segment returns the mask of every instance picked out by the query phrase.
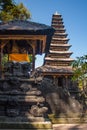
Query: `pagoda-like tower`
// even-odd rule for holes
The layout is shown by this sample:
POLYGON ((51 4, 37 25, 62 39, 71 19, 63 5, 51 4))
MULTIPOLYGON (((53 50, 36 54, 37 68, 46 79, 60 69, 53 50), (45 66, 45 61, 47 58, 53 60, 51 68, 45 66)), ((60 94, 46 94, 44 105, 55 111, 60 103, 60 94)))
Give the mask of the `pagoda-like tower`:
POLYGON ((51 25, 55 30, 54 34, 53 34, 50 45, 49 51, 50 52, 46 53, 44 60, 44 64, 41 68, 40 66, 40 71, 44 77, 50 77, 54 79, 54 80, 58 85, 59 86, 66 87, 64 86, 68 87, 71 86, 72 82, 71 83, 71 78, 73 74, 73 73, 72 69, 71 64, 73 60, 71 57, 70 59, 70 57, 72 53, 69 49, 71 46, 72 45, 68 44, 69 39, 67 37, 66 31, 63 24, 63 20, 62 15, 61 15, 57 13, 55 13, 54 15, 53 13, 52 20, 52 25, 51 25))
POLYGON ((61 15, 57 13, 55 13, 54 15, 53 13, 52 22, 52 26, 55 30, 55 32, 52 38, 50 46, 49 53, 46 55, 45 60, 45 65, 48 65, 60 67, 66 67, 64 68, 69 67, 70 67, 70 65, 73 60, 71 57, 70 59, 70 57, 72 53, 72 52, 69 51, 69 49, 71 46, 72 45, 68 44, 69 38, 68 40, 67 35, 65 31, 66 31, 63 24, 63 20, 61 15))

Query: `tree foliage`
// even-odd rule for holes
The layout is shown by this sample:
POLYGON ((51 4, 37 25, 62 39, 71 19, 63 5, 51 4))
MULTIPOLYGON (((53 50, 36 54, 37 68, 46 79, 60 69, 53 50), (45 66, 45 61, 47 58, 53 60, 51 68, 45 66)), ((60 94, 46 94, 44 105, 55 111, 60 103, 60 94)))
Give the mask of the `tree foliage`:
POLYGON ((74 73, 73 80, 77 80, 79 84, 79 86, 85 93, 86 91, 86 96, 87 94, 87 55, 83 55, 85 56, 77 57, 77 59, 73 62, 72 66, 73 66, 74 73))
POLYGON ((0 0, 0 10, 9 11, 7 10, 8 6, 11 7, 13 7, 15 5, 14 0, 0 0))
POLYGON ((23 3, 18 4, 17 6, 16 2, 15 4, 13 0, 0 0, 0 20, 6 22, 6 21, 17 20, 26 20, 30 18, 31 16, 30 12, 29 11, 23 4, 23 3))

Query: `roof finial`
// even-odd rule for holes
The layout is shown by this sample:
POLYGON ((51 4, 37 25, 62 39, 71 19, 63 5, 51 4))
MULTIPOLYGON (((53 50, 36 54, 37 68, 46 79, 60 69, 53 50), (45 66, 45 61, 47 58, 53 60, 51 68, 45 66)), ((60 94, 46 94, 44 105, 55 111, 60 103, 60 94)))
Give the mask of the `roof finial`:
POLYGON ((56 15, 60 15, 57 11, 53 14, 56 15))

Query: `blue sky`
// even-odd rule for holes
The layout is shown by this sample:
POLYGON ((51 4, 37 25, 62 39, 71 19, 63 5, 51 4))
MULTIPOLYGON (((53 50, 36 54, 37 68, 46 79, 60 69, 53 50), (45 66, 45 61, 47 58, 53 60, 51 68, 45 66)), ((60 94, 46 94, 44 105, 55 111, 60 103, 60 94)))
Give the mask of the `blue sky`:
MULTIPOLYGON (((52 13, 53 15, 56 11, 62 15, 64 24, 65 25, 66 33, 68 34, 69 42, 72 46, 69 50, 73 52, 73 55, 72 53, 71 58, 74 58, 87 54, 87 0, 15 0, 16 3, 18 3, 22 2, 25 6, 31 13, 32 17, 32 21, 42 23, 47 25, 51 25, 52 13)), ((36 63, 36 66, 42 65, 43 60, 43 56, 38 56, 36 63)))

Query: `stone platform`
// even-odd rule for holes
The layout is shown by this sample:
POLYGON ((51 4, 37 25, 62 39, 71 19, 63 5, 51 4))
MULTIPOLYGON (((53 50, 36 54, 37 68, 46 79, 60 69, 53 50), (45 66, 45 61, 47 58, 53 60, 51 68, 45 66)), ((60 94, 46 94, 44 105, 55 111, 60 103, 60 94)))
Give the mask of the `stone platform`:
POLYGON ((32 122, 34 123, 26 122, 0 122, 0 130, 2 129, 6 130, 4 129, 8 130, 6 129, 13 130, 17 129, 15 130, 19 129, 17 130, 23 129, 24 130, 28 129, 29 130, 52 130, 52 126, 51 122, 47 121, 48 122, 32 122))
POLYGON ((87 124, 87 115, 86 112, 84 117, 49 117, 49 118, 53 125, 54 124, 85 124, 83 123, 87 124))
POLYGON ((76 123, 78 124, 54 124, 53 126, 53 130, 87 130, 87 124, 80 124, 76 123))

